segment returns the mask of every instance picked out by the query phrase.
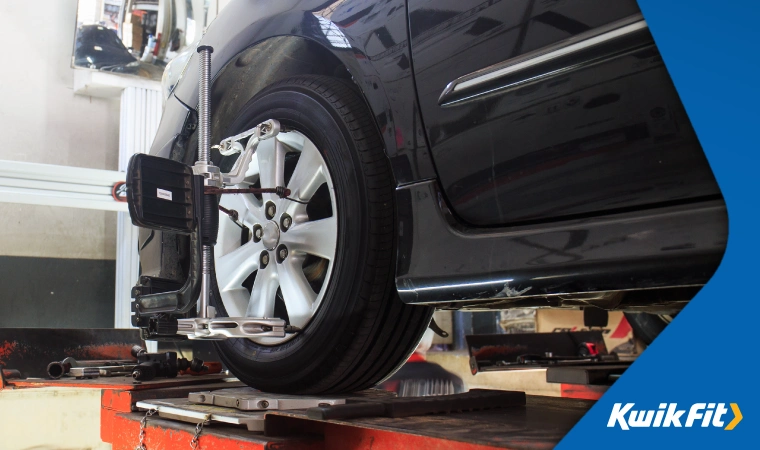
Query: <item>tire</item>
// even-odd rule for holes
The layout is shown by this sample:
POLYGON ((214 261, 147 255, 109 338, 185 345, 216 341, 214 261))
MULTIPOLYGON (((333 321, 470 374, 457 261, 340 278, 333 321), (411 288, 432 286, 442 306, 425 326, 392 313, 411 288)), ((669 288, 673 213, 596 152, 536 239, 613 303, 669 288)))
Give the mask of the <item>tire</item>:
POLYGON ((653 342, 658 335, 662 332, 672 319, 673 317, 662 315, 638 312, 632 313, 625 312, 625 316, 632 328, 635 336, 648 346, 653 342))
MULTIPOLYGON (((404 304, 398 297, 395 287, 395 219, 393 178, 380 136, 361 96, 352 84, 338 79, 319 76, 302 76, 285 80, 264 89, 244 106, 225 134, 230 136, 269 119, 279 120, 284 130, 292 130, 308 138, 319 151, 325 162, 334 187, 332 195, 337 212, 337 240, 328 280, 324 282, 320 303, 308 322, 294 337, 274 344, 246 339, 235 339, 215 342, 220 358, 233 374, 248 385, 266 392, 293 394, 333 394, 359 391, 376 385, 396 371, 410 357, 432 318, 432 308, 404 304)), ((220 316, 229 316, 219 287, 215 284, 211 301, 220 316)), ((283 228, 281 236, 287 236, 287 229, 283 228)))

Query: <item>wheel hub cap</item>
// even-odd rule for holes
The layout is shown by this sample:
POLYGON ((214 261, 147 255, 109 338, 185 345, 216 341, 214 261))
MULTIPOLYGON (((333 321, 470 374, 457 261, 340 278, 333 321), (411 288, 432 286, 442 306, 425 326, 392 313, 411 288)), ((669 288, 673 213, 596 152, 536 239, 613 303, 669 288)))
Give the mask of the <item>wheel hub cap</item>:
POLYGON ((263 232, 262 238, 262 242, 267 250, 274 250, 279 243, 280 235, 279 227, 272 221, 270 221, 264 225, 262 230, 263 232))

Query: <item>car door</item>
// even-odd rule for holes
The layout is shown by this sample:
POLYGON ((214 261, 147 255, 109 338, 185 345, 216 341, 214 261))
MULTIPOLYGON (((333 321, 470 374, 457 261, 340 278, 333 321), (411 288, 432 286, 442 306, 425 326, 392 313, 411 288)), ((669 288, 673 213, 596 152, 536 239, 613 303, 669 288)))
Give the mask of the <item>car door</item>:
POLYGON ((487 226, 537 222, 562 218, 594 216, 720 197, 719 189, 635 0, 408 0, 408 10, 414 74, 422 116, 439 179, 451 208, 460 219, 472 225, 487 226))

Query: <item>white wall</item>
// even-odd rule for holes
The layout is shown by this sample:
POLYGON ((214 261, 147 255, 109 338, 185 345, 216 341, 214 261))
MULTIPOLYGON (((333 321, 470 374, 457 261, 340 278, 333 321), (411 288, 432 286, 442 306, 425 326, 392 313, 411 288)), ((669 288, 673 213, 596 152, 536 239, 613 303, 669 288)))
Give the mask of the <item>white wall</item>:
MULTIPOLYGON (((0 5, 0 41, 4 42, 0 65, 0 160, 13 160, 114 170, 118 168, 119 118, 119 98, 109 99, 84 97, 73 93, 73 71, 70 67, 76 20, 77 0, 41 0, 9 1, 1 0, 0 5)), ((4 232, 0 244, 0 255, 68 258, 115 259, 116 215, 112 212, 0 203, 0 223, 4 232)))
POLYGON ((30 389, 6 389, 0 392, 0 421, 3 425, 3 437, 2 446, 3 450, 34 450, 72 449, 111 450, 111 445, 100 441, 100 416, 101 394, 100 389, 55 387, 42 387, 30 389))

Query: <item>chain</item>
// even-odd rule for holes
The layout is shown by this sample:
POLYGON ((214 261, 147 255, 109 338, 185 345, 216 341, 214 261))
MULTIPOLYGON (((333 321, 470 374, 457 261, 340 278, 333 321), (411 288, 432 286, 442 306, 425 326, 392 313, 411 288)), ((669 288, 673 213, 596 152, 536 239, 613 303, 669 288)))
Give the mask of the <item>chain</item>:
POLYGON ((199 439, 202 432, 204 426, 209 424, 210 420, 211 414, 207 414, 204 420, 200 422, 196 425, 196 430, 195 434, 190 443, 191 449, 196 450, 199 448, 199 439))
POLYGON ((145 416, 141 419, 140 424, 139 439, 139 443, 135 450, 147 450, 147 449, 144 443, 146 427, 147 427, 147 421, 149 417, 155 414, 159 410, 155 409, 150 409, 146 411, 145 416))

